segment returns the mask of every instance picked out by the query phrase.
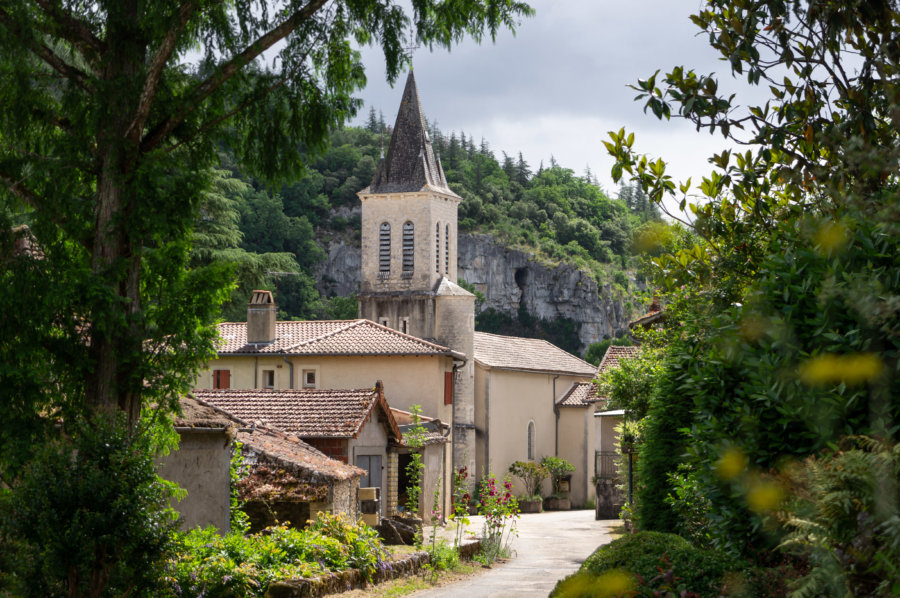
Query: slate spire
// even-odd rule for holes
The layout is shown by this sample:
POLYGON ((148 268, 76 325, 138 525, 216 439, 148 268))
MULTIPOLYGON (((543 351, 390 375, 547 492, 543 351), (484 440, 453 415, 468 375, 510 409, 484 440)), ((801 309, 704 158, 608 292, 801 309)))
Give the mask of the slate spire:
POLYGON ((448 187, 439 159, 434 152, 419 99, 413 72, 409 72, 387 154, 379 163, 367 193, 391 193, 420 191, 427 187, 456 196, 448 187))

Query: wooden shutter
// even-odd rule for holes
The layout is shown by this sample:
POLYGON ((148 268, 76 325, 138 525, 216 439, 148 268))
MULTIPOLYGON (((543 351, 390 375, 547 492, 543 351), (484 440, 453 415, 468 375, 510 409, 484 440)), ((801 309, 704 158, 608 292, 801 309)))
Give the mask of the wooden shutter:
POLYGON ((214 370, 213 375, 213 385, 214 389, 230 389, 230 370, 214 370))
POLYGON ((452 371, 448 372, 445 372, 444 381, 444 405, 451 405, 453 402, 453 372, 452 371))

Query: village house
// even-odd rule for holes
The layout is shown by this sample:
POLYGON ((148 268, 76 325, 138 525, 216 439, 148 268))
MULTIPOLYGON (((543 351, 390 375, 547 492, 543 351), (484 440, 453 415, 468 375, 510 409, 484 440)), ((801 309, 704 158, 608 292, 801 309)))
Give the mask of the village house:
MULTIPOLYGON (((332 459, 354 464, 364 472, 358 482, 362 488, 380 488, 380 515, 395 516, 402 508, 400 479, 409 449, 403 445, 402 433, 386 400, 383 386, 380 380, 373 388, 361 389, 301 390, 233 389, 195 390, 193 395, 243 420, 294 435, 332 459)), ((423 496, 431 496, 436 487, 444 488, 443 468, 447 460, 445 453, 446 440, 428 443, 422 450, 425 464, 423 496)))

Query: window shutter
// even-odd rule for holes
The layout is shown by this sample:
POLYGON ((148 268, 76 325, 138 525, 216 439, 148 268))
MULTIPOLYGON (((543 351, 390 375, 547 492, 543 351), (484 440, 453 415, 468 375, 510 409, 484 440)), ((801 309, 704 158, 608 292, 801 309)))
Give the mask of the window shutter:
POLYGON ((445 372, 444 387, 444 405, 451 405, 453 402, 453 372, 452 371, 448 372, 445 372))
POLYGON ((213 370, 213 389, 230 389, 230 370, 213 370))

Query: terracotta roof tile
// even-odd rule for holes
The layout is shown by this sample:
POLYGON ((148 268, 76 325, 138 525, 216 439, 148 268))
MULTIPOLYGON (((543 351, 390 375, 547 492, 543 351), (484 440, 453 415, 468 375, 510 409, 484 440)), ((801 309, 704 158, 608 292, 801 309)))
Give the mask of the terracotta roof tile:
POLYGON ((496 335, 482 332, 474 332, 474 351, 476 361, 490 368, 526 370, 540 372, 561 373, 585 376, 593 376, 597 369, 591 364, 561 349, 546 340, 496 335))
POLYGON ((607 350, 602 359, 597 370, 598 374, 602 373, 609 369, 618 367, 621 360, 635 357, 639 352, 641 347, 631 346, 622 346, 610 345, 607 350))
POLYGON ((245 461, 251 468, 266 461, 287 469, 301 476, 321 476, 328 479, 344 480, 363 475, 365 471, 331 458, 293 435, 266 428, 257 428, 253 430, 240 430, 236 437, 244 446, 245 461))
POLYGON ((245 422, 208 403, 193 396, 189 395, 180 399, 181 414, 175 416, 174 421, 175 426, 181 428, 227 428, 233 426, 243 426, 245 422))
POLYGON ((597 384, 593 382, 581 382, 574 383, 566 393, 556 404, 560 407, 585 407, 597 402, 604 400, 604 398, 599 396, 599 389, 597 384))
POLYGON ((218 351, 220 355, 235 354, 339 355, 452 355, 451 349, 400 332, 365 319, 330 321, 284 321, 276 323, 276 338, 274 343, 266 344, 247 344, 247 327, 245 322, 228 322, 219 324, 218 328, 221 339, 218 351))
POLYGON ((247 422, 258 424, 296 435, 301 438, 353 438, 358 434, 377 406, 387 413, 386 418, 395 440, 400 441, 400 434, 382 394, 375 388, 363 389, 335 390, 267 390, 261 389, 237 390, 195 389, 192 394, 247 422))

